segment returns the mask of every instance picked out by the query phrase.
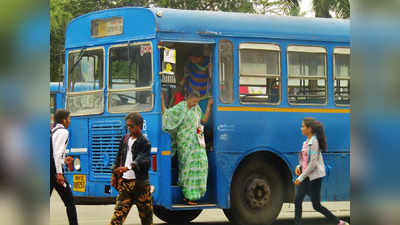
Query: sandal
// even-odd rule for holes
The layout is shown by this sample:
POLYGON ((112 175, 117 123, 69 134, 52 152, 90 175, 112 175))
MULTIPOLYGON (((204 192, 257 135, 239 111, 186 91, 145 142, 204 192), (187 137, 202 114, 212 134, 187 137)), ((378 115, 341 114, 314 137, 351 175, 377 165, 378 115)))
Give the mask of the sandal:
POLYGON ((197 205, 197 203, 189 200, 185 198, 182 199, 189 205, 197 205))

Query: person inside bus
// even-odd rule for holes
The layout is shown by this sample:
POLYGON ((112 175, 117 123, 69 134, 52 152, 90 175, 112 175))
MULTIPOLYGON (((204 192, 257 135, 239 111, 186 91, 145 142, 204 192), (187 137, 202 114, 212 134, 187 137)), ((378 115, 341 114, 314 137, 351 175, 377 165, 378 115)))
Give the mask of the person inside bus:
POLYGON ((149 176, 148 171, 150 167, 150 158, 151 145, 148 139, 142 134, 143 124, 143 117, 138 113, 134 112, 127 115, 125 121, 129 132, 126 136, 122 138, 119 150, 111 170, 113 171, 111 181, 112 186, 118 190, 118 194, 114 211, 110 224, 111 225, 121 225, 125 220, 133 204, 137 206, 142 225, 153 225, 153 211, 152 198, 150 189, 149 176))
MULTIPOLYGON (((197 46, 190 50, 189 60, 186 64, 184 68, 184 81, 187 94, 188 96, 194 90, 200 93, 200 98, 199 105, 203 112, 207 110, 208 101, 212 88, 211 82, 212 78, 212 67, 210 50, 206 47, 204 48, 197 46)), ((213 137, 210 121, 205 124, 204 133, 207 145, 206 149, 210 149, 212 145, 212 135, 213 137)))
POLYGON ((321 205, 320 200, 322 178, 326 176, 325 166, 322 153, 327 151, 327 144, 322 123, 312 118, 305 118, 302 122, 301 131, 303 135, 307 137, 303 144, 302 149, 299 155, 299 164, 296 168, 295 173, 298 176, 294 184, 298 186, 295 198, 295 214, 294 225, 301 225, 302 207, 303 198, 308 194, 310 196, 313 208, 322 214, 331 221, 339 225, 349 224, 342 220, 340 220, 327 209, 321 205))
POLYGON ((176 88, 173 94, 173 97, 168 105, 170 106, 174 106, 178 104, 183 101, 184 101, 185 97, 185 93, 184 82, 185 80, 182 78, 177 84, 176 88))
POLYGON ((187 95, 195 91, 199 92, 201 100, 199 103, 199 105, 204 112, 208 104, 208 99, 206 98, 209 94, 211 86, 210 84, 212 76, 212 64, 210 61, 210 57, 204 56, 203 49, 199 47, 194 47, 191 51, 189 58, 189 62, 185 65, 184 70, 184 82, 186 85, 187 95))
POLYGON ((198 104, 200 100, 200 93, 194 90, 189 95, 187 100, 181 102, 173 107, 168 109, 165 106, 164 97, 161 93, 162 117, 162 124, 163 130, 167 131, 171 137, 171 144, 173 155, 177 152, 178 160, 178 185, 181 186, 184 199, 188 204, 195 205, 197 200, 201 199, 205 194, 207 188, 208 166, 208 161, 206 152, 202 126, 201 124, 206 124, 209 120, 211 109, 213 102, 212 97, 208 102, 207 108, 204 114, 198 104))

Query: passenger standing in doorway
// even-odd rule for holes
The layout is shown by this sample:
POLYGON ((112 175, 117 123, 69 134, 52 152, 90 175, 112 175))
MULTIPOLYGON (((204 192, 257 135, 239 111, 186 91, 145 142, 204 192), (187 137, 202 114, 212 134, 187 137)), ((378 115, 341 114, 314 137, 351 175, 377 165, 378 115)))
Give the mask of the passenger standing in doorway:
POLYGON ((123 224, 133 204, 137 206, 142 225, 153 225, 153 211, 152 198, 150 189, 149 176, 148 171, 150 167, 150 157, 151 145, 148 139, 142 134, 143 124, 144 121, 142 117, 139 113, 134 112, 127 115, 125 120, 129 133, 122 139, 118 153, 112 168, 113 173, 111 183, 119 192, 117 197, 113 215, 111 220, 110 225, 119 225, 123 224))
POLYGON ((320 201, 322 179, 326 174, 322 153, 327 151, 327 144, 322 123, 321 123, 313 118, 305 118, 302 122, 301 131, 303 135, 307 137, 306 141, 303 144, 302 150, 299 155, 299 164, 296 168, 295 172, 298 177, 295 182, 298 187, 295 199, 295 225, 301 225, 302 209, 302 203, 306 194, 310 196, 313 208, 322 214, 335 224, 342 225, 349 224, 344 221, 340 220, 327 209, 321 205, 320 201))
POLYGON ((73 163, 73 157, 65 157, 66 152, 66 148, 68 141, 69 137, 69 133, 67 129, 70 124, 70 112, 62 109, 58 109, 54 115, 55 125, 51 130, 50 145, 50 196, 54 188, 55 188, 65 205, 70 225, 78 225, 76 208, 73 199, 72 191, 67 181, 64 176, 64 164, 67 164, 70 171, 73 163))
POLYGON ((162 122, 163 130, 167 130, 171 137, 171 146, 173 149, 173 154, 177 151, 179 169, 178 178, 178 185, 182 187, 184 199, 187 203, 192 205, 197 204, 195 201, 199 200, 205 195, 207 187, 208 167, 208 160, 205 148, 205 143, 202 143, 198 136, 198 135, 204 132, 199 128, 208 121, 211 113, 211 105, 213 104, 213 100, 211 97, 204 115, 198 104, 200 100, 200 94, 194 90, 185 101, 183 101, 171 108, 166 109, 163 95, 161 95, 162 114, 162 122))
MULTIPOLYGON (((202 48, 197 46, 191 49, 190 53, 189 62, 185 65, 184 70, 184 77, 188 96, 194 91, 200 94, 200 100, 198 104, 202 111, 206 113, 209 103, 209 96, 211 96, 212 84, 212 73, 213 71, 210 51, 206 51, 202 48)), ((212 148, 213 144, 213 131, 210 119, 204 125, 204 135, 207 143, 206 149, 212 148)))
POLYGON ((184 77, 186 84, 187 88, 187 94, 190 95, 194 91, 199 92, 201 101, 199 103, 200 108, 205 111, 208 104, 208 98, 203 98, 210 95, 211 82, 212 76, 212 64, 210 61, 210 57, 204 56, 202 48, 198 47, 194 47, 190 52, 189 62, 185 65, 184 72, 184 77))

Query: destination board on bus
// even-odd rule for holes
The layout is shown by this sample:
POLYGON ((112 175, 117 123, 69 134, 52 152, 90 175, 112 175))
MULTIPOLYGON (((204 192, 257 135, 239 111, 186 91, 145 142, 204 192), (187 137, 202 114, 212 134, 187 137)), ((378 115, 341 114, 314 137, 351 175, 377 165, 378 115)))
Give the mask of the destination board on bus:
POLYGON ((123 28, 123 19, 120 17, 111 17, 113 18, 102 19, 92 20, 91 25, 91 35, 96 38, 110 36, 118 35, 122 34, 123 28))

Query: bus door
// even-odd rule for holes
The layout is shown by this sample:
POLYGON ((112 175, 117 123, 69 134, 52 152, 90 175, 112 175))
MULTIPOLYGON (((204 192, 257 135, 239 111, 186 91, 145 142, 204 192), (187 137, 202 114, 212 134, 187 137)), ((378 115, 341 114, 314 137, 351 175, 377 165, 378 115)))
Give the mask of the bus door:
MULTIPOLYGON (((212 63, 214 50, 214 45, 210 44, 176 43, 174 42, 164 42, 160 48, 160 75, 162 90, 164 97, 166 108, 170 108, 177 104, 185 99, 193 85, 188 75, 187 65, 191 62, 191 55, 193 55, 193 51, 200 51, 203 56, 202 62, 204 66, 205 64, 212 63)), ((215 206, 216 198, 214 176, 215 178, 215 170, 212 169, 211 165, 213 145, 213 117, 211 114, 208 123, 204 126, 204 130, 207 152, 209 163, 209 170, 207 186, 207 191, 205 195, 199 202, 200 205, 206 205, 215 206)), ((183 197, 181 189, 178 185, 178 177, 179 165, 177 153, 171 157, 171 182, 172 206, 178 206, 184 204, 183 197)), ((204 114, 207 107, 208 101, 212 94, 212 79, 209 77, 207 84, 200 87, 200 93, 202 100, 198 103, 204 114)))

